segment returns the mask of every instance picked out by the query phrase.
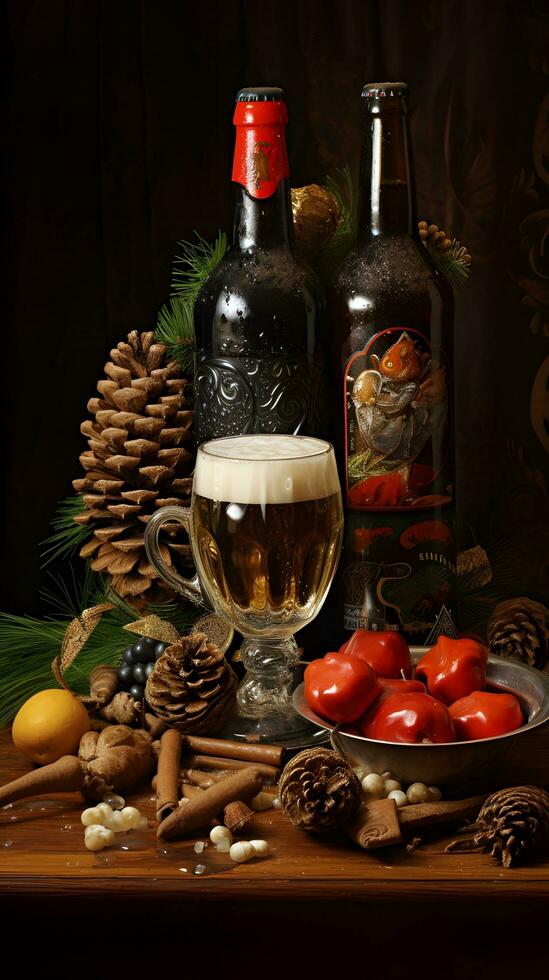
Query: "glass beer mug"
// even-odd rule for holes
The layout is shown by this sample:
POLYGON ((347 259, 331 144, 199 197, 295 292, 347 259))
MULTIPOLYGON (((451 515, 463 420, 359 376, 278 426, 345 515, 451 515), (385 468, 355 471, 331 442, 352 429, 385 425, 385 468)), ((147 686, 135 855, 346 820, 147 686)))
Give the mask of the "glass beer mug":
POLYGON ((154 514, 146 526, 145 545, 150 562, 170 587, 195 602, 210 606, 244 636, 241 654, 247 673, 238 690, 238 714, 229 724, 232 736, 288 741, 307 726, 291 708, 292 665, 299 659, 294 634, 318 615, 336 570, 342 540, 343 520, 342 501, 333 448, 329 443, 310 437, 259 434, 224 438, 204 443, 198 450, 190 509, 167 505, 154 514), (174 522, 183 524, 189 535, 197 574, 193 580, 184 579, 164 562, 159 545, 159 533, 163 525, 174 522))

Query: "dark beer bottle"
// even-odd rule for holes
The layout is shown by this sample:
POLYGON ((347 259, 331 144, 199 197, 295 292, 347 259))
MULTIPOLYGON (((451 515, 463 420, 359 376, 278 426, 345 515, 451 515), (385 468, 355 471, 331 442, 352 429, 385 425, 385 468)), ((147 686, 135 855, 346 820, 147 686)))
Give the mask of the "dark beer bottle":
POLYGON ((198 444, 211 438, 248 433, 270 433, 322 435, 325 392, 321 343, 321 323, 325 316, 325 298, 314 272, 300 264, 293 254, 289 176, 285 134, 288 113, 281 88, 245 88, 237 93, 234 119, 236 138, 232 177, 236 194, 233 243, 223 259, 204 284, 195 303, 196 358, 195 371, 195 429, 198 444))
POLYGON ((361 205, 358 240, 335 276, 330 300, 340 413, 338 438, 343 492, 346 499, 346 536, 340 571, 344 625, 347 630, 398 628, 417 642, 423 642, 436 622, 453 610, 454 545, 452 403, 453 294, 447 281, 438 271, 418 236, 413 169, 406 101, 408 87, 401 83, 370 84, 363 89, 364 141, 361 169, 361 205))

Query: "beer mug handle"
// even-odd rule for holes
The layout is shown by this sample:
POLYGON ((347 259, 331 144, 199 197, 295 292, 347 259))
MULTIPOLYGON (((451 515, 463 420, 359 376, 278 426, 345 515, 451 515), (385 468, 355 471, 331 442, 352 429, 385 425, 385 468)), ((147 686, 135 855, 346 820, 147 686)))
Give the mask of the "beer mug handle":
POLYGON ((191 509, 177 506, 167 506, 158 510, 148 521, 145 529, 144 542, 146 554, 150 563, 161 578, 176 592, 181 594, 194 603, 202 606, 206 605, 199 583, 198 574, 191 579, 187 579, 180 575, 163 560, 159 544, 159 534, 162 527, 169 522, 175 522, 183 526, 191 539, 191 530, 192 514, 191 509))

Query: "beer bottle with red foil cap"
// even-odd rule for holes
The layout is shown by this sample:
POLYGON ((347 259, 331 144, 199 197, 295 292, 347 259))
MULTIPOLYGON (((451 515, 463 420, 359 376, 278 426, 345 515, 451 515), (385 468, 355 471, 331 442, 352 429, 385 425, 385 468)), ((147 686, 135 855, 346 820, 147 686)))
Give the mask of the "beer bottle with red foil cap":
POLYGON ((407 108, 407 87, 404 83, 369 84, 363 89, 364 135, 360 189, 361 205, 358 241, 336 274, 330 298, 337 403, 339 416, 338 437, 343 492, 346 499, 346 537, 340 570, 340 586, 345 628, 400 629, 417 642, 424 641, 443 610, 453 613, 454 541, 454 480, 452 420, 453 293, 447 281, 437 269, 418 236, 413 169, 407 108))
POLYGON ((237 93, 234 119, 236 138, 232 177, 236 194, 233 244, 203 285, 195 304, 196 353, 195 372, 195 428, 198 445, 208 439, 245 433, 324 434, 323 415, 326 406, 321 332, 325 318, 325 298, 318 279, 293 255, 289 172, 285 132, 288 112, 281 88, 244 88, 237 93))

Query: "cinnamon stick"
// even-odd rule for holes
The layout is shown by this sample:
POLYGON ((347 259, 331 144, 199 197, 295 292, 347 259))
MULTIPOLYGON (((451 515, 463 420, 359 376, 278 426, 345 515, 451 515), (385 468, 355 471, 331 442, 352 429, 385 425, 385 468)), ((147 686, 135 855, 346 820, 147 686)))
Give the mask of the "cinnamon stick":
POLYGON ((267 765, 277 768, 281 766, 284 751, 282 747, 266 744, 252 743, 188 735, 185 739, 186 748, 192 752, 207 756, 216 756, 220 758, 238 760, 267 765))
POLYGON ((429 803, 416 804, 402 808, 398 811, 400 826, 405 833, 413 832, 418 829, 441 823, 453 821, 460 821, 472 816, 476 816, 485 800, 489 794, 482 794, 457 801, 440 801, 429 803))
POLYGON ((225 778, 228 774, 228 771, 212 772, 207 773, 196 769, 186 769, 182 771, 182 778, 203 789, 206 789, 225 778))
POLYGON ((363 801, 353 816, 344 827, 348 836, 363 848, 368 849, 393 845, 403 840, 399 824, 399 814, 394 800, 387 798, 368 802, 363 801))
POLYGON ((180 807, 166 818, 158 827, 157 836, 162 839, 169 840, 189 834, 198 828, 207 827, 212 819, 230 803, 236 800, 249 801, 262 789, 263 777, 257 768, 246 768, 245 770, 230 775, 203 792, 201 796, 180 807))
POLYGON ((180 765, 182 738, 181 734, 178 730, 171 728, 163 733, 160 740, 160 751, 158 761, 156 796, 156 818, 161 821, 176 809, 178 805, 179 795, 180 765))
MULTIPOLYGON (((227 776, 227 772, 214 772, 206 773, 199 770, 191 769, 183 771, 182 776, 193 785, 203 789, 207 789, 227 776)), ((260 811, 268 809, 272 807, 273 801, 278 795, 278 787, 274 786, 264 785, 262 789, 250 802, 250 806, 255 811, 260 811)))
POLYGON ((70 792, 83 789, 84 779, 82 765, 76 756, 66 755, 55 762, 32 771, 0 788, 0 807, 20 799, 30 796, 40 795, 45 793, 70 792))
MULTIPOLYGON (((199 798, 203 793, 205 791, 191 784, 183 784, 182 789, 182 798, 185 800, 191 800, 199 798)), ((215 817, 211 821, 211 827, 220 825, 223 821, 215 817)), ((179 805, 183 804, 181 799, 179 805)), ((186 803, 182 805, 186 805, 186 803)))
POLYGON ((184 758, 184 765, 188 768, 195 768, 209 770, 237 771, 246 768, 255 768, 267 779, 277 780, 279 775, 279 771, 275 766, 247 761, 197 754, 193 754, 184 758))
POLYGON ((195 785, 189 784, 183 784, 181 788, 181 794, 183 799, 191 800, 196 799, 202 796, 204 792, 204 790, 195 785))

